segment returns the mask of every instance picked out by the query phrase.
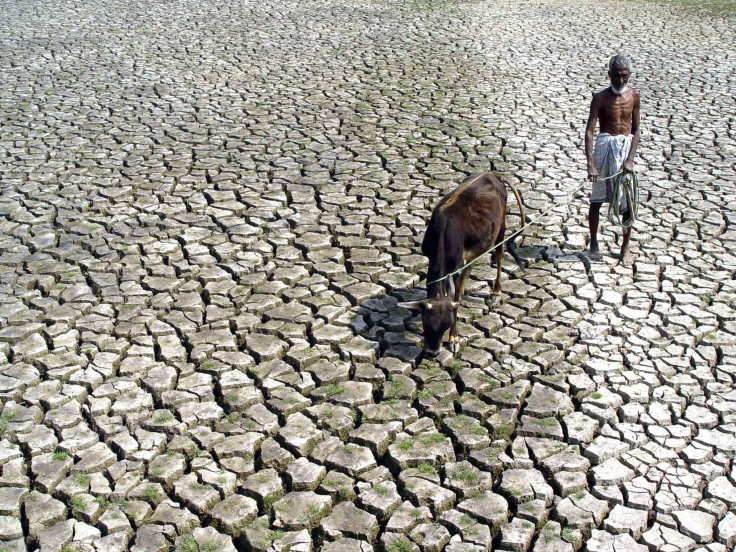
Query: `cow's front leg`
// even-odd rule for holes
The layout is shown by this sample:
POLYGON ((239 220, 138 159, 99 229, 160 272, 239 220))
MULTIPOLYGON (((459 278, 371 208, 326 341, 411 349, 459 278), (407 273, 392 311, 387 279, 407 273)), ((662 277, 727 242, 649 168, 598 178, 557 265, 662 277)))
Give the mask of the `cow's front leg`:
POLYGON ((459 278, 458 286, 453 285, 451 289, 454 291, 452 299, 455 303, 453 315, 453 321, 450 330, 449 343, 450 349, 453 354, 454 355, 458 353, 460 348, 460 339, 457 328, 457 313, 467 277, 466 272, 468 272, 466 269, 459 278))
POLYGON ((449 341, 449 346, 450 350, 454 355, 458 353, 460 346, 460 339, 458 334, 457 325, 457 309, 454 315, 454 319, 450 330, 449 341))

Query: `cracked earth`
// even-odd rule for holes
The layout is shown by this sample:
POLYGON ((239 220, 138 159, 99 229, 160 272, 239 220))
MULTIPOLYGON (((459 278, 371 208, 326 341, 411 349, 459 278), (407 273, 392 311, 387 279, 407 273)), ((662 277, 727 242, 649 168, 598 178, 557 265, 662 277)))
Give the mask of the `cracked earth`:
MULTIPOLYGON (((734 18, 667 4, 594 2, 375 2, 344 0, 309 2, 1 1, 0 22, 0 546, 3 551, 196 551, 454 552, 691 551, 727 552, 736 544, 736 379, 735 72, 734 18), (493 168, 517 181, 532 217, 556 202, 561 205, 525 235, 526 275, 506 258, 501 300, 491 302, 494 269, 484 260, 474 271, 460 310, 462 350, 418 364, 422 320, 396 303, 423 298, 426 265, 418 249, 433 205, 465 176, 493 168), (640 216, 633 233, 634 267, 621 267, 610 252, 600 264, 587 260, 586 190, 568 196, 586 177, 582 138, 591 93, 606 86, 605 62, 619 51, 633 57, 632 84, 642 92, 642 139, 636 162, 643 186, 640 216)), ((604 222, 602 248, 617 252, 616 231, 604 222)))

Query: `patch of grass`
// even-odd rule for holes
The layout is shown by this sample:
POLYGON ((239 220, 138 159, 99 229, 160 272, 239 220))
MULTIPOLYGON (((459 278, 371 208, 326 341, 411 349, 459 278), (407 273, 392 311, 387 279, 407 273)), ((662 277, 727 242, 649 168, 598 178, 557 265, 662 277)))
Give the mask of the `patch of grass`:
MULTIPOLYGON (((78 548, 69 544, 68 544, 61 546, 61 552, 78 552, 78 548)), ((7 552, 7 549, 3 549, 4 552, 7 552)))
POLYGON ((197 458, 201 455, 202 452, 200 448, 195 446, 187 450, 186 451, 186 455, 189 460, 191 460, 197 458))
POLYGON ((483 427, 479 425, 476 425, 472 427, 471 432, 472 433, 476 435, 480 435, 484 436, 487 435, 487 430, 483 427))
POLYGON ((505 400, 510 400, 515 398, 515 396, 513 393, 507 392, 503 392, 501 393, 500 394, 501 398, 505 400))
POLYGON ((340 450, 346 454, 350 455, 354 453, 354 448, 349 444, 345 444, 340 446, 340 450))
POLYGON ((426 446, 434 444, 445 443, 446 438, 443 434, 439 433, 432 433, 428 435, 424 435, 419 438, 420 443, 426 446))
POLYGON ((480 530, 477 525, 473 525, 462 530, 464 536, 469 537, 477 536, 479 534, 480 530))
POLYGON ((202 362, 200 366, 203 369, 210 369, 214 367, 214 362, 210 360, 205 360, 207 361, 202 362))
POLYGON ((411 552, 412 548, 412 544, 405 538, 403 537, 396 541, 387 548, 387 552, 411 552))
POLYGON ((463 514, 460 520, 461 527, 462 526, 467 526, 475 524, 475 520, 467 514, 463 514))
POLYGON ((89 484, 89 476, 85 473, 80 471, 76 471, 72 473, 73 481, 78 485, 85 487, 89 484))
POLYGON ((69 500, 68 505, 73 511, 80 511, 84 510, 86 506, 84 500, 78 496, 74 496, 69 500))
POLYGON ((407 451, 412 449, 414 444, 413 439, 411 438, 407 438, 398 443, 398 448, 403 451, 407 451))
POLYGON ((282 530, 271 530, 269 533, 268 537, 271 542, 277 541, 282 539, 284 534, 282 530))
POLYGON ((52 460, 55 461, 61 461, 65 460, 68 456, 65 452, 61 451, 57 451, 52 454, 52 460))
POLYGON ((108 505, 108 501, 106 497, 100 495, 95 498, 95 500, 97 504, 104 508, 108 505))
POLYGON ((269 510, 278 499, 279 497, 276 495, 272 495, 265 497, 263 500, 263 504, 264 510, 269 510))
POLYGON ((391 380, 389 389, 385 392, 384 398, 392 399, 397 397, 404 389, 404 382, 397 380, 391 380))
POLYGON ((547 417, 549 418, 544 418, 536 420, 536 424, 539 426, 546 427, 552 427, 557 425, 557 421, 556 419, 552 417, 547 417))
POLYGON ((159 494, 157 489, 152 487, 148 487, 143 493, 143 498, 150 502, 154 502, 158 501, 159 497, 159 494))
POLYGON ((301 400, 301 396, 295 393, 290 395, 284 399, 284 402, 288 404, 297 404, 302 401, 301 400))
POLYGON ((501 454, 502 450, 498 448, 490 448, 486 450, 486 455, 489 459, 496 460, 500 454, 501 454))
POLYGON ((163 470, 160 468, 155 468, 150 472, 150 476, 156 478, 161 477, 163 474, 163 470))
POLYGON ((603 395, 602 394, 598 392, 595 392, 590 395, 590 396, 592 399, 597 400, 601 399, 603 395))
POLYGON ((494 430, 494 439, 505 439, 510 437, 514 431, 514 427, 510 424, 501 423, 497 425, 493 428, 494 430))
POLYGON ((419 473, 426 474, 435 474, 436 472, 435 466, 431 463, 427 462, 423 462, 416 467, 416 469, 419 473))
POLYGON ((421 399, 428 400, 432 399, 434 397, 433 393, 429 390, 428 389, 424 389, 418 393, 418 397, 421 399))
POLYGON ((478 481, 478 477, 474 470, 470 467, 464 464, 459 464, 455 469, 451 471, 450 476, 453 479, 457 479, 464 482, 468 484, 473 484, 478 481))
POLYGON ((581 539, 579 533, 574 529, 570 527, 565 527, 562 531, 561 535, 563 540, 573 545, 573 548, 577 550, 581 544, 581 539))
POLYGON ((499 387, 499 382, 495 379, 490 376, 486 375, 482 375, 479 379, 484 383, 491 387, 491 389, 495 389, 499 387))
POLYGON ((3 420, 12 421, 17 415, 17 411, 13 410, 7 410, 3 412, 1 416, 3 420))
POLYGON ((388 488, 380 484, 375 486, 371 489, 379 495, 383 496, 387 494, 388 492, 388 488))
POLYGON ((168 412, 162 412, 157 415, 154 419, 154 423, 157 424, 165 424, 169 422, 174 420, 174 415, 170 412, 166 411, 168 412))
POLYGON ((235 402, 238 400, 238 394, 235 392, 228 392, 223 397, 225 401, 230 403, 235 402))
POLYGON ((215 552, 221 548, 221 544, 219 542, 213 541, 206 541, 208 542, 203 543, 200 549, 201 552, 215 552))
POLYGON ((324 392, 325 397, 331 397, 331 396, 345 392, 346 388, 342 385, 335 384, 331 384, 326 386, 322 388, 323 394, 324 392))
POLYGON ((198 552, 198 546, 196 542, 193 537, 189 536, 182 538, 178 546, 178 552, 198 552))

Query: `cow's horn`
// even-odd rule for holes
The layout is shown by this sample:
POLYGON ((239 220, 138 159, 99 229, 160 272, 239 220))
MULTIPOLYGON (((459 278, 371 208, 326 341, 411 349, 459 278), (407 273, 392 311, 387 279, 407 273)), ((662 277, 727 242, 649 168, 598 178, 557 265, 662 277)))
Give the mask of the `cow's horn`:
POLYGON ((414 309, 421 308, 423 304, 423 300, 417 300, 419 301, 402 302, 398 303, 398 307, 409 309, 414 309))

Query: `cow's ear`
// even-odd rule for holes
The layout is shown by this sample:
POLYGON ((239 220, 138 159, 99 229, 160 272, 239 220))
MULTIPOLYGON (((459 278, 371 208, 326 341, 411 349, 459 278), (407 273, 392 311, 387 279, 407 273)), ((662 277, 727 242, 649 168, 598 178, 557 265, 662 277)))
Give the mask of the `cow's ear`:
POLYGON ((422 300, 417 300, 419 301, 402 302, 398 303, 398 307, 409 309, 417 309, 422 308, 422 306, 426 303, 422 300))

